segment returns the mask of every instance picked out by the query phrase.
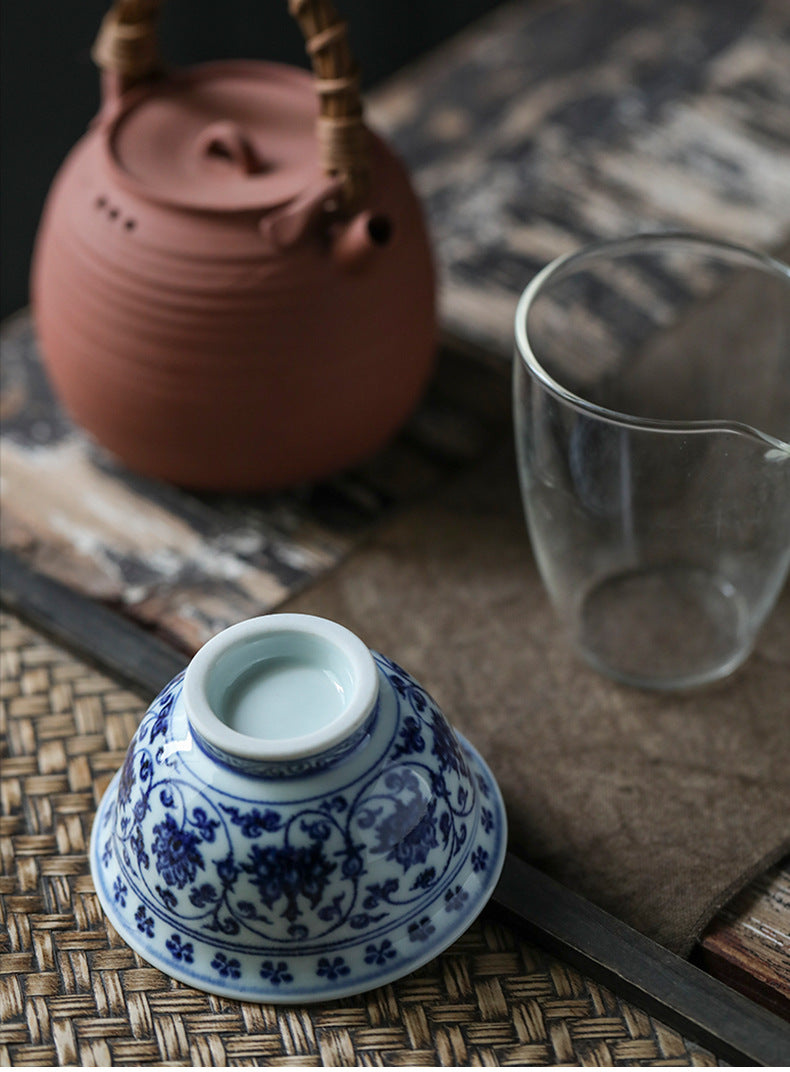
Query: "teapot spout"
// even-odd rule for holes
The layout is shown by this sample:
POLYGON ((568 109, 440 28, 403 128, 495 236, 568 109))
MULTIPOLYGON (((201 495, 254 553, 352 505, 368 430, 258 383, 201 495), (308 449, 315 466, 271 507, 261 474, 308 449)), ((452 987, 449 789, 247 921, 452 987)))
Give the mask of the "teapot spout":
POLYGON ((332 255, 336 264, 345 271, 353 272, 362 270, 370 260, 391 241, 393 228, 389 217, 382 214, 365 211, 354 217, 350 222, 334 231, 332 245, 332 255))

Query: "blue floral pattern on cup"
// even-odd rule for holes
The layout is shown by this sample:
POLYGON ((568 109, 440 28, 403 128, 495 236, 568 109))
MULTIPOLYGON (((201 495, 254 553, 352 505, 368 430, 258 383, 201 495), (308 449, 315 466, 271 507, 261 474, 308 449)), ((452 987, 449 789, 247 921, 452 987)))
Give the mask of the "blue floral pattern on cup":
MULTIPOLYGON (((318 781, 315 793, 291 800, 273 791, 271 801, 260 800, 260 788, 241 773, 232 773, 233 793, 211 783, 205 772, 212 764, 202 747, 196 749, 179 702, 183 674, 160 694, 139 727, 117 779, 117 790, 103 800, 94 835, 101 899, 123 913, 130 898, 139 905, 132 919, 146 956, 182 977, 218 992, 242 993, 237 981, 253 977, 270 1000, 289 990, 303 1000, 334 993, 351 974, 369 987, 424 945, 428 952, 461 926, 471 905, 470 890, 478 891, 502 863, 504 819, 490 802, 498 793, 476 754, 462 747, 428 694, 396 664, 374 652, 382 684, 391 695, 390 735, 384 756, 371 767, 359 759, 348 781, 328 796, 318 781)), ((383 714, 374 731, 384 734, 383 714)))

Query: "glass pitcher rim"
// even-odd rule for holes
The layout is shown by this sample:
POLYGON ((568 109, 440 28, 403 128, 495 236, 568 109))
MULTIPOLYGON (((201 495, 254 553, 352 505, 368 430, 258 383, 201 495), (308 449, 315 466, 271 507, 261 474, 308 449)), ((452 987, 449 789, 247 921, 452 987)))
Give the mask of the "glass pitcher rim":
POLYGON ((531 346, 527 325, 529 311, 536 298, 548 283, 570 267, 604 253, 613 257, 650 245, 667 246, 671 243, 684 243, 724 254, 728 253, 742 256, 786 283, 790 298, 790 266, 778 258, 737 243, 696 233, 679 230, 648 231, 621 238, 599 240, 554 258, 539 271, 526 286, 519 299, 515 315, 516 358, 553 394, 566 403, 601 420, 630 428, 672 433, 709 433, 715 431, 741 435, 753 438, 771 447, 790 454, 790 443, 745 422, 714 419, 686 420, 640 417, 599 405, 566 388, 548 373, 531 346))

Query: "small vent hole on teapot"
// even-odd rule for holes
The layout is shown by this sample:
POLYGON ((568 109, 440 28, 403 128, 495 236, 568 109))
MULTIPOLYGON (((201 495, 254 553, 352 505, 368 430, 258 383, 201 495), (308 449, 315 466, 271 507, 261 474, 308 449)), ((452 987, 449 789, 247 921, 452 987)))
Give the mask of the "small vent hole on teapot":
POLYGON ((124 222, 124 227, 126 231, 130 232, 134 230, 137 225, 137 221, 132 218, 127 218, 124 222))
POLYGON ((104 209, 107 204, 107 198, 101 195, 95 198, 94 207, 99 210, 104 209))
POLYGON ((109 217, 113 220, 117 219, 120 214, 120 210, 116 207, 112 207, 108 213, 109 217))
POLYGON ((391 240, 392 234, 392 224, 390 220, 387 216, 380 214, 371 216, 368 222, 367 227, 370 238, 375 245, 380 246, 384 246, 391 240))

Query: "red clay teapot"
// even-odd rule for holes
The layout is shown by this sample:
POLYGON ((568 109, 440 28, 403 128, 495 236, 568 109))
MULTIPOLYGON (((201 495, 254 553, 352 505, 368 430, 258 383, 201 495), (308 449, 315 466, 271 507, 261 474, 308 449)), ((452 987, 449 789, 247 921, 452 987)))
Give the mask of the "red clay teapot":
POLYGON ((321 477, 366 457, 386 441, 412 410, 431 372, 435 341, 435 287, 430 248, 421 210, 403 167, 383 141, 364 126, 355 66, 349 54, 344 26, 326 0, 289 0, 313 61, 313 74, 273 63, 224 61, 185 70, 164 70, 155 47, 159 0, 118 0, 105 19, 93 52, 102 73, 102 108, 87 133, 68 156, 50 191, 36 242, 31 289, 38 339, 53 386, 76 421, 134 470, 193 488, 224 490, 270 489, 321 477))

